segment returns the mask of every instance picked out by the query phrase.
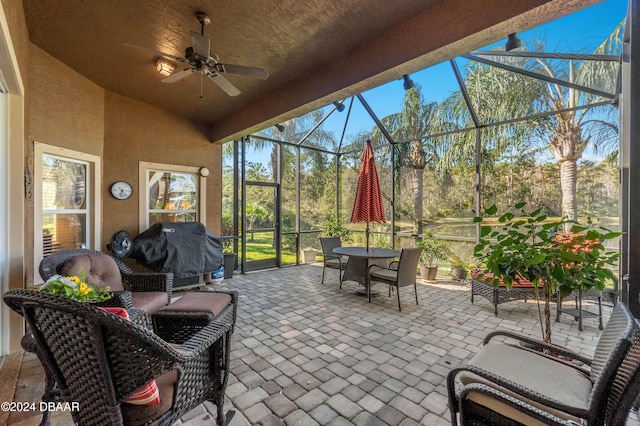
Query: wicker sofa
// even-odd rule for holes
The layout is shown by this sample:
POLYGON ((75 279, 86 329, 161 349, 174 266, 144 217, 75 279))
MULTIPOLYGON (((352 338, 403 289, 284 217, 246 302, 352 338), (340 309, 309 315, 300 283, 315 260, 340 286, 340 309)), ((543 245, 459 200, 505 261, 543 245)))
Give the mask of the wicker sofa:
POLYGON ((529 280, 521 279, 514 283, 510 290, 503 283, 499 287, 495 287, 491 284, 486 284, 477 277, 485 272, 475 269, 471 271, 471 302, 474 303, 474 296, 477 295, 484 297, 492 303, 494 307, 494 314, 498 316, 498 305, 504 303, 516 300, 523 300, 525 301, 536 298, 536 289, 529 280))

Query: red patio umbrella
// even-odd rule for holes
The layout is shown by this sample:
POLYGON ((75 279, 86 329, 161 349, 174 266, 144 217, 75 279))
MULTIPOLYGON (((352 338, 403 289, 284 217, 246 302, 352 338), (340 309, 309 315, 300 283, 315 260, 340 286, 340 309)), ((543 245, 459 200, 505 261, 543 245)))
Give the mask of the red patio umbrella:
POLYGON ((370 222, 385 223, 385 218, 379 181, 374 159, 374 155, 370 140, 367 140, 366 146, 361 156, 362 165, 358 180, 358 184, 351 217, 350 222, 354 223, 363 221, 366 222, 366 248, 369 249, 369 238, 370 234, 369 227, 370 222))

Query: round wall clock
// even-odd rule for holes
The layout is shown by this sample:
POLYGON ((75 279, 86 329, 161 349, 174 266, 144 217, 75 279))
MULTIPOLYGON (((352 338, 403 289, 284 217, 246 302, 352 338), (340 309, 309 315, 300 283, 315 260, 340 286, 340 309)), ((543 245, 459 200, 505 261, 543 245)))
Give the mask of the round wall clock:
POLYGON ((113 197, 120 200, 124 200, 130 198, 133 193, 133 188, 129 183, 122 181, 118 181, 111 185, 110 191, 113 197))

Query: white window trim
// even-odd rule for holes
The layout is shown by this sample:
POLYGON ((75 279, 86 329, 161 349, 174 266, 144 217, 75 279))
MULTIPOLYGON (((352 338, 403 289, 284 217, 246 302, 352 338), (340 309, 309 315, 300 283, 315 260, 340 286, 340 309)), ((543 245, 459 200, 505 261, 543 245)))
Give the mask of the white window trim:
POLYGON ((34 174, 33 178, 34 210, 34 280, 36 284, 43 281, 39 274, 38 268, 43 256, 43 237, 42 220, 43 216, 42 195, 42 180, 43 176, 42 155, 50 155, 87 162, 88 166, 90 191, 88 201, 90 207, 88 213, 89 240, 86 248, 100 250, 102 198, 101 194, 102 178, 102 159, 98 156, 55 146, 34 142, 34 174))
POLYGON ((143 232, 149 228, 149 192, 147 186, 147 170, 159 170, 173 172, 190 173, 194 173, 199 176, 198 211, 198 221, 206 226, 206 178, 199 174, 200 167, 196 166, 185 166, 139 161, 139 183, 138 188, 143 195, 139 196, 139 233, 143 232))

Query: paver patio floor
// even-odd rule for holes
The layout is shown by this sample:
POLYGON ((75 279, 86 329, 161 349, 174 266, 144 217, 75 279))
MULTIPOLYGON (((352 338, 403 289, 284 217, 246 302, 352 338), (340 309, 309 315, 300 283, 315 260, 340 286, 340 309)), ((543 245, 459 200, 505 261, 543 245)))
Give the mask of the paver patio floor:
MULTIPOLYGON (((337 270, 329 270, 325 284, 321 285, 322 266, 314 264, 235 276, 218 286, 239 291, 238 321, 232 343, 230 380, 227 389, 227 406, 237 412, 230 425, 432 425, 449 424, 445 379, 449 370, 471 357, 479 348, 485 335, 496 329, 507 329, 536 337, 540 336, 537 305, 533 302, 516 301, 500 305, 498 318, 494 316, 492 303, 480 297, 471 305, 469 284, 441 277, 437 284, 418 284, 419 307, 415 303, 412 288, 401 288, 402 313, 398 311, 395 296, 387 297, 387 286, 377 285, 380 294, 369 304, 364 297, 353 294, 358 284, 346 281, 338 290, 337 270)), ((584 332, 578 332, 576 320, 564 315, 559 323, 553 323, 553 341, 587 355, 592 354, 599 335, 596 319, 584 319, 584 332)), ((206 402, 188 413, 176 424, 187 426, 214 424, 215 406, 206 402)), ((611 311, 610 307, 604 306, 605 324, 611 311)), ((65 416, 57 416, 58 421, 64 422, 65 416)), ((38 368, 36 360, 29 368, 38 368)))

